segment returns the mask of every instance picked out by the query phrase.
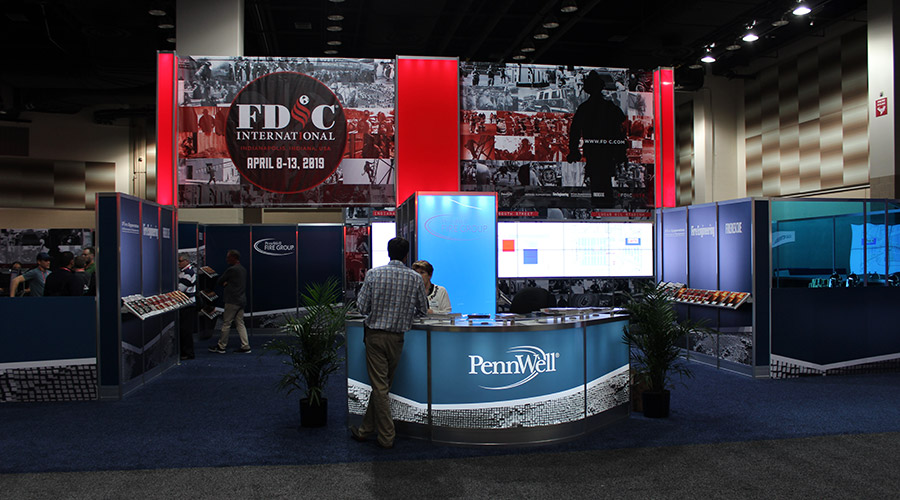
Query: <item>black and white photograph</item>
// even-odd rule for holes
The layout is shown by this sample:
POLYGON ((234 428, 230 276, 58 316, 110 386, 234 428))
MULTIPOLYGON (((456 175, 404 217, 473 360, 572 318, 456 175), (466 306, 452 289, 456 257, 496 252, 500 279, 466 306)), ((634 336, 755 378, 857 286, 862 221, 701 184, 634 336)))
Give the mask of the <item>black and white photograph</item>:
MULTIPOLYGON (((461 190, 497 190, 501 209, 554 206, 560 208, 644 209, 650 206, 655 159, 652 83, 646 73, 617 68, 479 63, 462 62, 460 66, 461 110, 461 190), (515 181, 498 175, 494 160, 518 163, 515 181), (583 116, 609 116, 615 123, 594 123, 580 117, 579 110, 586 105, 583 116), (504 191, 512 192, 514 196, 504 196, 504 191)), ((513 170, 507 164, 503 170, 513 170)))

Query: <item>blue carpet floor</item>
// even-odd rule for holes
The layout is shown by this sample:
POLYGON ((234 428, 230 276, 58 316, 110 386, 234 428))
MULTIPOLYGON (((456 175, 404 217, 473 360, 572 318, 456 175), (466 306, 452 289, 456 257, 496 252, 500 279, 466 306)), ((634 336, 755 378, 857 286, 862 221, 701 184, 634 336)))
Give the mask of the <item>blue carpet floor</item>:
POLYGON ((329 425, 321 429, 298 429, 298 393, 288 396, 274 387, 282 370, 281 359, 258 348, 263 340, 251 339, 256 348, 253 354, 213 354, 198 345, 197 358, 174 367, 119 402, 12 403, 0 405, 0 473, 310 464, 388 460, 412 460, 487 456, 539 451, 543 452, 665 446, 829 435, 900 431, 900 374, 880 374, 776 380, 756 380, 692 362, 695 377, 676 387, 672 395, 672 413, 669 419, 648 419, 638 414, 575 441, 538 447, 504 448, 471 448, 436 445, 416 440, 398 439, 393 450, 383 451, 371 443, 359 444, 347 438, 345 372, 336 373, 329 386, 329 425))

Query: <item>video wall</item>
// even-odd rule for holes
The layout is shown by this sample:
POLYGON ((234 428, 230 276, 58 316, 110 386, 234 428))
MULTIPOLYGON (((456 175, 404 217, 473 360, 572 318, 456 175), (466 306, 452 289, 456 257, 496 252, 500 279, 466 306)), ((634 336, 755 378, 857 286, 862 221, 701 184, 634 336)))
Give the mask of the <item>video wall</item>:
POLYGON ((394 61, 374 59, 211 57, 182 57, 178 59, 177 96, 178 102, 177 149, 178 204, 182 207, 233 207, 390 205, 394 203, 394 61))
POLYGON ((653 277, 653 223, 558 222, 499 222, 498 227, 498 278, 565 278, 588 277, 653 277))
POLYGON ((461 146, 460 189, 467 191, 497 191, 500 210, 536 210, 548 207, 575 209, 587 207, 632 210, 652 208, 655 161, 652 73, 615 68, 462 62, 460 67, 461 115, 461 146))

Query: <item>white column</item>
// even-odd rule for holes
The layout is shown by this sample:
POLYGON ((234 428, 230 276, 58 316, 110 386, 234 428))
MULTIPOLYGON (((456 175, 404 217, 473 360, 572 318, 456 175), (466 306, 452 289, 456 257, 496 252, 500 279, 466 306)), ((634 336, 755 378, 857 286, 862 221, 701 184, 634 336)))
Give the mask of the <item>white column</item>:
POLYGON ((872 198, 896 198, 899 194, 897 188, 896 154, 898 106, 896 88, 897 82, 894 75, 898 41, 897 31, 898 19, 898 9, 893 4, 894 0, 867 0, 868 18, 868 87, 869 97, 868 107, 869 123, 869 176, 872 198), (879 112, 876 105, 882 99, 886 99, 886 115, 876 116, 879 112))
POLYGON ((204 0, 178 0, 176 12, 176 50, 180 56, 242 56, 244 49, 244 0, 218 0, 211 2, 204 0))

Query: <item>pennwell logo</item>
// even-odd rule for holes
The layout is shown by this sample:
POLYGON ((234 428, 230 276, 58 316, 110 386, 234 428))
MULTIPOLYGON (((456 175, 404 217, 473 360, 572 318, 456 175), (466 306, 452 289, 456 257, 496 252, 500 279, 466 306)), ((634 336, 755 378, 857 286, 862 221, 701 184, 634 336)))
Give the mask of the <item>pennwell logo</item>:
POLYGON ((501 386, 479 386, 480 388, 490 390, 504 390, 524 385, 541 374, 556 371, 556 361, 561 355, 557 352, 546 352, 535 346, 516 346, 511 348, 506 352, 513 355, 513 359, 489 361, 478 355, 469 355, 470 375, 522 375, 521 379, 513 383, 501 386))
POLYGON ((259 253, 272 256, 286 256, 293 255, 295 246, 294 244, 286 244, 274 238, 266 238, 258 240, 254 244, 254 249, 259 253))

